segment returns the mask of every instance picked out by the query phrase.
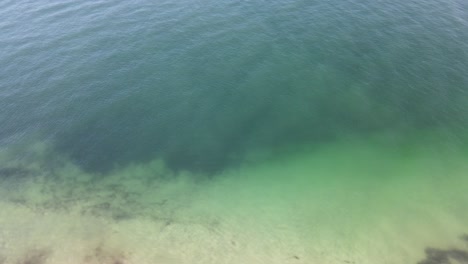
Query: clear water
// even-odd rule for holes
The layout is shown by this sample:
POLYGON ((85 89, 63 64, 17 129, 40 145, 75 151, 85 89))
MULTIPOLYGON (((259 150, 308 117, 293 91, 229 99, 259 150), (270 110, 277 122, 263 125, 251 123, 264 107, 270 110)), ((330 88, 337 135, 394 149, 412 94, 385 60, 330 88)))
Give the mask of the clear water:
POLYGON ((0 230, 0 263, 13 263, 426 263, 468 262, 466 238, 468 231, 468 135, 468 4, 463 0, 393 1, 192 1, 6 1, 0 2, 0 230))

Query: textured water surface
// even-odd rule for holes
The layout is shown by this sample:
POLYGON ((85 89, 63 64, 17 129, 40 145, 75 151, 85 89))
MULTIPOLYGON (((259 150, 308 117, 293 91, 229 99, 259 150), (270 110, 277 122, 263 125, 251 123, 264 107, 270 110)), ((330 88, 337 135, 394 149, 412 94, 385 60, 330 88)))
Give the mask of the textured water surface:
POLYGON ((15 263, 307 263, 430 263, 467 262, 465 235, 468 231, 468 196, 464 190, 468 176, 468 3, 462 0, 392 1, 307 1, 291 0, 269 1, 185 0, 79 1, 4 1, 0 2, 0 202, 0 263, 15 263), (47 230, 56 238, 46 240, 47 230))
POLYGON ((91 171, 104 171, 133 162, 145 162, 156 157, 163 157, 171 168, 209 172, 220 170, 241 160, 246 152, 254 148, 273 149, 279 145, 321 142, 345 134, 407 127, 448 126, 452 129, 465 128, 467 120, 467 82, 468 38, 466 5, 462 0, 440 3, 435 1, 367 2, 344 1, 330 2, 281 1, 273 3, 258 1, 233 2, 229 1, 131 1, 117 2, 93 1, 31 2, 3 2, 1 28, 2 32, 1 106, 2 139, 6 144, 33 135, 52 140, 59 151, 68 155, 78 164, 91 171))

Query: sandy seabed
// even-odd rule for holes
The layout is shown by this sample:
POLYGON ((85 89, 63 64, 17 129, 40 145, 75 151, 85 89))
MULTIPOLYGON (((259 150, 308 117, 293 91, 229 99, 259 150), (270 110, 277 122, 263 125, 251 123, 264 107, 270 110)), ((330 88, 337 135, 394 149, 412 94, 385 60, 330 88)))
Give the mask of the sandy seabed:
POLYGON ((228 263, 264 263, 371 264, 416 263, 425 264, 468 263, 468 152, 461 146, 446 144, 425 144, 430 141, 386 143, 376 140, 353 140, 285 153, 267 158, 262 162, 252 162, 210 177, 205 177, 184 172, 173 174, 159 159, 147 164, 138 164, 116 170, 108 175, 99 176, 84 172, 64 159, 55 157, 48 152, 45 144, 36 144, 31 147, 29 160, 13 161, 6 152, 1 155, 3 165, 0 172, 0 264, 107 263, 111 264, 150 263, 165 264, 188 263, 215 264, 228 263))

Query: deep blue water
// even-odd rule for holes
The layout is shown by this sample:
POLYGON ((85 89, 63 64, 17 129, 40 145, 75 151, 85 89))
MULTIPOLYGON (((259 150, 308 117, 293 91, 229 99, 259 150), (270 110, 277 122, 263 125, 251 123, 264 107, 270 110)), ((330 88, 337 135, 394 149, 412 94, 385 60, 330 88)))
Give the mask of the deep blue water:
POLYGON ((160 157, 173 169, 203 172, 215 172, 242 162, 247 152, 258 149, 273 152, 281 147, 326 142, 348 135, 365 135, 383 131, 394 131, 404 134, 411 130, 442 128, 455 136, 465 134, 468 126, 468 2, 461 0, 360 1, 354 0, 320 1, 240 1, 216 0, 145 1, 90 1, 80 0, 48 1, 5 1, 0 2, 0 140, 3 147, 36 140, 49 140, 57 152, 70 157, 72 161, 88 171, 103 172, 132 163, 141 163, 160 157))

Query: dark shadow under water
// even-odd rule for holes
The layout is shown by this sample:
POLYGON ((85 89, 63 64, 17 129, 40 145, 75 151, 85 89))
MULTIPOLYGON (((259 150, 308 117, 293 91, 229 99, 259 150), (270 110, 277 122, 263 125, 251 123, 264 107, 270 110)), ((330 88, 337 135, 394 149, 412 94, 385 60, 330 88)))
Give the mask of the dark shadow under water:
MULTIPOLYGON (((467 109, 460 98, 464 98, 465 89, 440 87, 433 87, 429 90, 402 91, 395 88, 402 83, 391 84, 378 81, 356 91, 356 86, 345 87, 346 79, 327 83, 327 87, 315 87, 296 89, 290 84, 274 87, 260 87, 258 94, 250 97, 248 87, 243 91, 238 87, 226 87, 233 90, 222 94, 213 94, 211 90, 196 96, 191 103, 186 103, 181 96, 170 106, 164 105, 165 96, 144 98, 145 94, 126 98, 75 123, 67 129, 54 134, 54 140, 57 150, 68 156, 85 170, 100 173, 104 173, 132 163, 142 163, 161 157, 170 169, 177 171, 183 170, 212 174, 237 165, 245 159, 246 155, 255 150, 272 153, 286 146, 320 144, 343 136, 356 135, 364 136, 379 132, 391 131, 403 137, 408 131, 441 128, 455 135, 465 133, 468 124, 467 109), (453 94, 434 105, 434 100, 451 89, 453 94), (289 94, 284 95, 282 90, 288 88, 294 90, 289 94), (391 90, 397 96, 389 95, 391 90)), ((410 85, 421 86, 426 83, 416 83, 410 85)))

